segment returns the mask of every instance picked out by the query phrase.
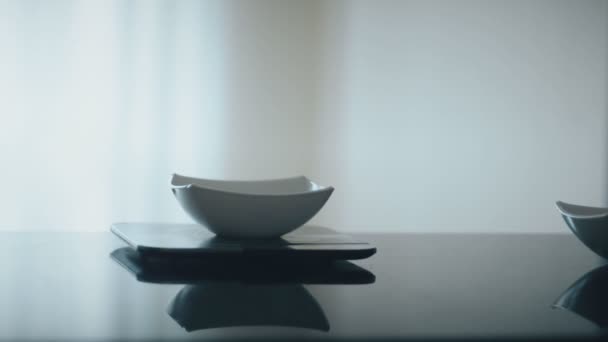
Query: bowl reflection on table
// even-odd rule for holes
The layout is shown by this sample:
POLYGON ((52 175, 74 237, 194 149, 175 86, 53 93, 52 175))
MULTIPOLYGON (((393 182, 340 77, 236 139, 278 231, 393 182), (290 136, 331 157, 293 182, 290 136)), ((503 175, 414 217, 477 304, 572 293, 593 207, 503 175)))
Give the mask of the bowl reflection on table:
POLYGON ((608 258, 608 208, 593 207, 570 204, 558 201, 556 205, 567 225, 579 240, 595 253, 604 258, 608 258))
POLYGON ((568 310, 594 323, 602 328, 608 327, 608 265, 604 265, 593 270, 587 273, 580 278, 565 291, 556 301, 553 306, 556 308, 568 310))
POLYGON ((304 328, 325 331, 329 331, 329 323, 321 307, 310 293, 301 285, 293 284, 271 285, 258 285, 235 283, 210 283, 186 286, 177 294, 168 307, 168 314, 187 331, 224 327, 247 326, 278 326, 304 328))
POLYGON ((307 291, 303 284, 343 285, 354 284, 370 284, 375 282, 375 274, 353 263, 343 260, 319 262, 292 262, 277 260, 273 262, 245 258, 233 259, 217 259, 193 258, 179 255, 147 258, 131 248, 123 247, 113 251, 109 256, 139 281, 166 284, 187 284, 178 293, 170 303, 167 312, 177 323, 188 331, 225 327, 252 326, 276 326, 304 328, 325 331, 329 330, 329 322, 317 300, 307 291))
POLYGON ((252 181, 236 181, 214 180, 181 176, 174 173, 171 180, 172 191, 183 209, 197 222, 219 236, 228 238, 251 239, 260 239, 275 238, 288 233, 303 225, 313 217, 325 204, 333 192, 333 188, 320 186, 303 176, 283 179, 252 181))

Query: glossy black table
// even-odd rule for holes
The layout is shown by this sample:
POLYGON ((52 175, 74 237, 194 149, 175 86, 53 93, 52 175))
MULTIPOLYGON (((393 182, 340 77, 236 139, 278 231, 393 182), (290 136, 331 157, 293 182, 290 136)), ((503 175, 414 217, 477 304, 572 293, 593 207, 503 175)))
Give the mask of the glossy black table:
POLYGON ((109 233, 0 233, 0 340, 112 341, 117 340, 136 341, 313 339, 358 340, 453 340, 602 338, 602 296, 603 280, 590 287, 580 282, 574 292, 591 288, 592 293, 575 294, 574 299, 588 300, 597 324, 570 311, 552 308, 552 304, 578 279, 604 263, 571 235, 371 234, 356 237, 376 244, 379 252, 369 259, 352 262, 374 276, 347 283, 339 277, 320 285, 318 277, 303 285, 296 282, 276 283, 255 279, 259 284, 241 280, 202 278, 189 285, 167 282, 162 284, 139 281, 109 255, 125 245, 109 233))

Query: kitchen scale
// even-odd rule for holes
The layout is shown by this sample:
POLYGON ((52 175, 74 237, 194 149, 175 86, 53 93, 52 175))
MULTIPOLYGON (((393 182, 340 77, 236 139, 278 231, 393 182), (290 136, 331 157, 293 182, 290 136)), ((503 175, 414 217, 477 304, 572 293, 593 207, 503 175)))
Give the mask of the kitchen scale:
POLYGON ((139 281, 158 283, 198 283, 219 282, 260 283, 341 284, 365 284, 374 282, 375 276, 370 272, 346 260, 363 259, 374 254, 377 249, 368 243, 357 240, 348 235, 340 234, 326 228, 315 226, 305 226, 279 239, 267 240, 235 240, 219 238, 199 225, 193 224, 124 223, 113 224, 111 231, 129 245, 111 252, 111 258, 135 276, 139 281))
POLYGON ((204 260, 233 259, 262 259, 267 262, 303 261, 353 260, 366 258, 375 254, 376 248, 367 242, 361 241, 351 236, 339 233, 327 228, 310 225, 305 225, 290 233, 276 239, 263 239, 259 240, 243 239, 227 239, 219 237, 197 224, 136 223, 135 223, 114 223, 110 230, 144 258, 180 257, 204 260))

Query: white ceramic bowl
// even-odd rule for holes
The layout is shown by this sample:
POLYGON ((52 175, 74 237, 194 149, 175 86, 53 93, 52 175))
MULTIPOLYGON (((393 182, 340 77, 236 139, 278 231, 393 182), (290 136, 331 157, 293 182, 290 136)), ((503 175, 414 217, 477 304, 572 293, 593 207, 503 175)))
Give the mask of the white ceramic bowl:
POLYGON ((333 191, 333 187, 326 187, 320 186, 303 176, 283 179, 252 181, 236 181, 212 180, 182 176, 174 173, 171 180, 172 191, 183 209, 197 222, 219 236, 229 238, 241 238, 254 239, 277 238, 296 229, 311 219, 323 206, 329 198, 333 191))
POLYGON ((563 218, 573 233, 577 236, 579 240, 595 253, 604 258, 608 259, 608 208, 583 206, 566 203, 558 201, 556 205, 563 218))

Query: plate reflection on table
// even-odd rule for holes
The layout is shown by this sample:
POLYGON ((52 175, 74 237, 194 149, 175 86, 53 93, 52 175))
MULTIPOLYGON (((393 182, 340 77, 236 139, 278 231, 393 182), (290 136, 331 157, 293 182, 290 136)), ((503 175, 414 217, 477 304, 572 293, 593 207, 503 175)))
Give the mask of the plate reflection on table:
POLYGON ((185 256, 145 258, 129 247, 123 247, 111 252, 111 258, 132 274, 138 280, 144 282, 170 284, 190 284, 214 282, 231 282, 276 284, 278 283, 313 284, 369 284, 375 282, 375 277, 373 273, 353 263, 344 260, 317 262, 282 262, 278 260, 270 259, 263 261, 254 261, 243 258, 210 259, 204 260, 185 256))
POLYGON ((369 271, 348 261, 332 261, 308 263, 276 262, 262 262, 244 259, 206 260, 180 257, 166 258, 145 258, 131 248, 126 247, 118 249, 111 253, 111 258, 135 276, 138 281, 168 284, 185 284, 169 304, 167 312, 178 324, 188 331, 225 327, 250 326, 279 326, 304 328, 327 331, 331 328, 321 306, 302 284, 369 284, 375 282, 375 276, 369 271))
POLYGON ((587 273, 580 278, 565 291, 556 301, 553 306, 556 308, 568 310, 594 323, 600 328, 604 328, 608 327, 608 265, 604 265, 593 270, 587 273))

